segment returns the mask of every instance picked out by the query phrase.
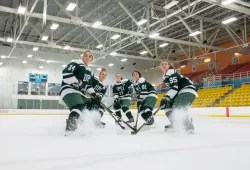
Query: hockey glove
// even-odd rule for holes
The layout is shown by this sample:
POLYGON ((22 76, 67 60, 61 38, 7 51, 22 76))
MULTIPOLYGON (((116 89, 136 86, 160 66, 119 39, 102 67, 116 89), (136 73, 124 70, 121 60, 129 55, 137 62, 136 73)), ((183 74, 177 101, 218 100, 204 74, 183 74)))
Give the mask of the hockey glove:
POLYGON ((100 103, 102 99, 102 96, 100 94, 96 93, 91 93, 93 94, 90 94, 92 99, 93 99, 95 103, 100 103))
POLYGON ((114 109, 120 109, 121 108, 120 99, 118 98, 117 97, 114 101, 114 106, 113 104, 114 109))
POLYGON ((164 96, 161 101, 160 103, 160 107, 163 108, 171 108, 171 98, 168 96, 164 96))
POLYGON ((120 100, 121 99, 117 98, 114 100, 114 104, 120 104, 120 100))

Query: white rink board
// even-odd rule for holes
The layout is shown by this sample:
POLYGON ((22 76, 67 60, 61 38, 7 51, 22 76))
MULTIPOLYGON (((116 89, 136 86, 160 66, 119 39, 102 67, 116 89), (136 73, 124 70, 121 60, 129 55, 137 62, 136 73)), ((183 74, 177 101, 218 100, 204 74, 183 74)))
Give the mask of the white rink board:
MULTIPOLYGON (((65 115, 69 114, 69 111, 67 110, 48 110, 42 109, 38 110, 32 109, 0 109, 0 115, 65 115)), ((211 107, 207 108, 190 108, 188 112, 190 115, 197 116, 209 116, 211 117, 216 116, 220 117, 225 117, 227 116, 226 107, 211 107)), ((235 116, 235 117, 239 116, 246 117, 250 116, 250 107, 229 107, 229 117, 231 116, 235 116)), ((165 115, 163 110, 160 110, 157 114, 157 116, 161 116, 165 115)), ((135 109, 133 109, 131 110, 133 114, 137 114, 137 110, 135 109)), ((156 110, 155 108, 154 112, 156 110)))

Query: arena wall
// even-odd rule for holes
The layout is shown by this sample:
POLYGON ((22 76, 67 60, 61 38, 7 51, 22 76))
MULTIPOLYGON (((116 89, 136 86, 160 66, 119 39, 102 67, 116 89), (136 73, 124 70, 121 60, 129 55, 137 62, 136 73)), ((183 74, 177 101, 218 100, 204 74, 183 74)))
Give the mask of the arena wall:
MULTIPOLYGON (((190 108, 188 113, 192 116, 211 117, 225 118, 229 117, 234 118, 250 118, 250 107, 213 107, 209 108, 190 108)), ((37 110, 27 109, 29 110, 23 109, 0 109, 0 116, 25 116, 23 115, 30 116, 43 116, 41 115, 48 116, 53 116, 68 115, 69 111, 67 110, 37 110)), ((164 111, 160 110, 157 116, 165 116, 164 111)), ((132 114, 137 114, 137 110, 136 109, 132 109, 132 114)))

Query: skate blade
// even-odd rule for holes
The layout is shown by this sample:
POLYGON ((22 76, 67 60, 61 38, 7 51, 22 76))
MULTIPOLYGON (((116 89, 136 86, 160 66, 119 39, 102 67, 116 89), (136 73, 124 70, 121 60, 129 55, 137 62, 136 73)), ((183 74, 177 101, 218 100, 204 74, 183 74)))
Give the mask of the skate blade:
POLYGON ((66 131, 64 135, 65 136, 69 136, 73 135, 74 132, 70 131, 66 131))
POLYGON ((195 134, 194 129, 191 129, 187 130, 187 133, 191 134, 195 134))
POLYGON ((174 132, 175 131, 174 128, 165 128, 164 131, 167 132, 174 132))
POLYGON ((102 129, 106 127, 107 126, 103 125, 99 124, 101 125, 97 125, 95 126, 102 129))

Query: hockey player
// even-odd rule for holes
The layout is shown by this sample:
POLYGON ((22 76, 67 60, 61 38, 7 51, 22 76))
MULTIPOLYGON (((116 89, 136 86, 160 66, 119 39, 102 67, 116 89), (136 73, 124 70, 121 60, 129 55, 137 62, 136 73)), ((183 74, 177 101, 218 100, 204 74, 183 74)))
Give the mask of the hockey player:
POLYGON ((87 98, 86 94, 90 94, 95 101, 96 99, 96 102, 100 102, 101 98, 102 97, 95 93, 94 89, 93 89, 90 81, 93 77, 94 76, 92 71, 88 66, 92 61, 93 60, 93 56, 91 52, 89 51, 85 51, 82 56, 82 60, 79 60, 73 61, 67 65, 67 67, 63 70, 62 74, 63 74, 62 86, 60 92, 60 100, 64 102, 70 111, 69 117, 68 117, 66 125, 66 134, 74 132, 77 128, 78 123, 79 119, 80 118, 85 107, 85 105, 88 99, 87 98))
POLYGON ((138 71, 134 71, 132 74, 133 77, 135 81, 134 82, 134 88, 138 95, 137 102, 137 106, 139 111, 138 115, 140 112, 142 117, 147 123, 147 125, 151 125, 154 123, 154 119, 148 119, 152 116, 152 112, 156 103, 158 99, 157 94, 156 96, 156 91, 152 85, 142 77, 141 73, 138 71))
MULTIPOLYGON (((182 111, 187 112, 188 107, 189 107, 197 96, 198 96, 196 87, 193 84, 193 82, 179 73, 166 61, 162 61, 161 64, 161 69, 164 73, 163 77, 163 81, 170 89, 167 93, 162 99, 160 104, 163 109, 164 107, 166 116, 168 117, 171 124, 172 125, 165 126, 165 130, 169 129, 174 127, 174 114, 178 114, 178 111, 182 111)), ((189 131, 193 131, 194 127, 192 123, 192 119, 189 120, 187 114, 186 115, 182 115, 184 116, 184 120, 183 124, 186 130, 189 131)))
POLYGON ((120 120, 122 116, 121 114, 121 110, 126 115, 128 119, 127 123, 131 123, 134 122, 134 119, 130 110, 129 109, 129 108, 131 104, 131 87, 129 87, 133 84, 132 81, 126 79, 122 80, 122 78, 120 74, 118 72, 116 75, 116 81, 113 85, 112 87, 114 99, 114 107, 116 115, 120 120))
MULTIPOLYGON (((104 85, 103 84, 104 79, 105 80, 107 76, 107 72, 105 68, 102 68, 102 69, 99 74, 99 78, 95 77, 96 76, 92 77, 91 84, 97 94, 103 98, 107 90, 106 86, 104 85)), ((90 99, 90 100, 87 104, 89 110, 98 110, 98 111, 100 114, 100 120, 99 118, 96 122, 96 125, 101 128, 104 128, 106 124, 105 123, 100 121, 104 113, 104 109, 101 105, 99 101, 98 103, 95 99, 90 99)))

